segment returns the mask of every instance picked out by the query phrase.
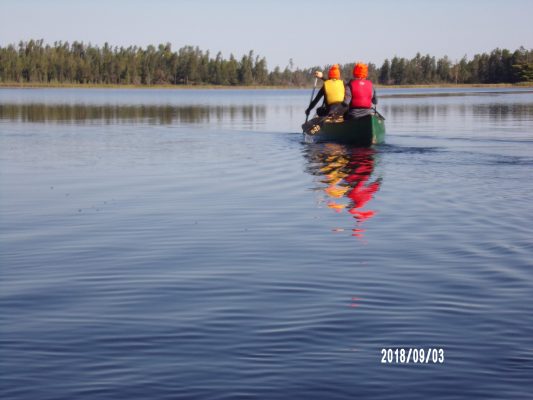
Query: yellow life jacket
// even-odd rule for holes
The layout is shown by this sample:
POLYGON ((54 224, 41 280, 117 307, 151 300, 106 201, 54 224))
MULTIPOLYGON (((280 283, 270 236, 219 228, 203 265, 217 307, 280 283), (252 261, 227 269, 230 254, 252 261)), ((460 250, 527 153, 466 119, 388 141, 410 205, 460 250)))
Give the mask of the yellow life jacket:
POLYGON ((342 80, 333 79, 329 79, 324 82, 324 92, 327 106, 336 103, 341 103, 344 99, 345 93, 345 89, 344 84, 342 80))

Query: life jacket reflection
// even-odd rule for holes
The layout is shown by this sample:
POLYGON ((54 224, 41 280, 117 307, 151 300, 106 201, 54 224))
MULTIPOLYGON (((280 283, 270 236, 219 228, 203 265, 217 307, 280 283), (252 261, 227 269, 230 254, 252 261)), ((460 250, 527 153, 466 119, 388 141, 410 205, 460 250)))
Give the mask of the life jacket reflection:
POLYGON ((343 81, 338 79, 329 79, 324 82, 324 93, 327 105, 331 105, 333 104, 340 103, 344 100, 345 90, 343 81))
POLYGON ((373 89, 372 82, 368 80, 364 79, 355 79, 350 82, 350 86, 352 97, 350 107, 353 108, 371 108, 372 106, 373 89))
MULTIPOLYGON (((362 238, 365 231, 363 227, 364 222, 372 218, 375 214, 374 210, 366 208, 380 188, 381 178, 372 179, 376 154, 374 149, 353 149, 329 142, 322 147, 316 149, 309 154, 313 173, 322 177, 320 180, 321 184, 327 184, 322 189, 326 195, 326 206, 338 213, 348 212, 356 220, 356 225, 352 230, 352 236, 362 238)), ((343 228, 334 228, 335 232, 343 231, 343 228)))

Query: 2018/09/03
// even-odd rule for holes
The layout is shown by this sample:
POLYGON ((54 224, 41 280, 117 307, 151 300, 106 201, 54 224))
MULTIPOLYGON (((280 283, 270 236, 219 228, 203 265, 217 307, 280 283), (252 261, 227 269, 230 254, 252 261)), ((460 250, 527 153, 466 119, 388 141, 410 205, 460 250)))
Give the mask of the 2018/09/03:
POLYGON ((437 364, 437 363, 444 364, 444 349, 440 348, 430 348, 426 349, 420 348, 381 348, 381 364, 406 364, 411 363, 426 364, 430 363, 437 364))

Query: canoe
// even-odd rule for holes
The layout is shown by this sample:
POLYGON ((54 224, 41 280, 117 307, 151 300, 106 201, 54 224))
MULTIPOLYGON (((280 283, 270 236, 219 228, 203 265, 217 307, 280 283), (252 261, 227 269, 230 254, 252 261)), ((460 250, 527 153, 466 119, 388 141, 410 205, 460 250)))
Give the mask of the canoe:
POLYGON ((328 119, 322 121, 318 120, 314 124, 312 120, 302 126, 304 133, 306 142, 316 143, 325 142, 332 142, 367 147, 376 144, 384 143, 385 131, 385 127, 384 118, 379 114, 371 114, 358 119, 346 120, 341 119, 336 121, 328 119))

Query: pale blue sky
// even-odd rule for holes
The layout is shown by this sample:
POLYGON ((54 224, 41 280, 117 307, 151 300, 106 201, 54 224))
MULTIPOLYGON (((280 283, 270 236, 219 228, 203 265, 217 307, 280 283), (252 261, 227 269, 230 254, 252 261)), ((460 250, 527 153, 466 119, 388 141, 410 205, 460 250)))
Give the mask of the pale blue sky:
POLYGON ((406 0, 402 1, 386 0, 341 0, 334 2, 310 0, 277 0, 261 1, 227 0, 223 1, 209 0, 92 0, 0 0, 0 44, 4 45, 32 38, 42 38, 47 42, 76 40, 101 45, 106 41, 114 45, 143 45, 170 42, 175 50, 185 45, 196 45, 215 54, 219 49, 226 58, 232 52, 238 57, 252 49, 258 54, 266 57, 270 70, 277 65, 285 67, 291 57, 295 65, 303 67, 360 60, 370 61, 380 65, 384 59, 395 55, 410 58, 418 51, 440 57, 448 54, 453 60, 498 48, 516 49, 521 45, 533 49, 533 0, 406 0))

